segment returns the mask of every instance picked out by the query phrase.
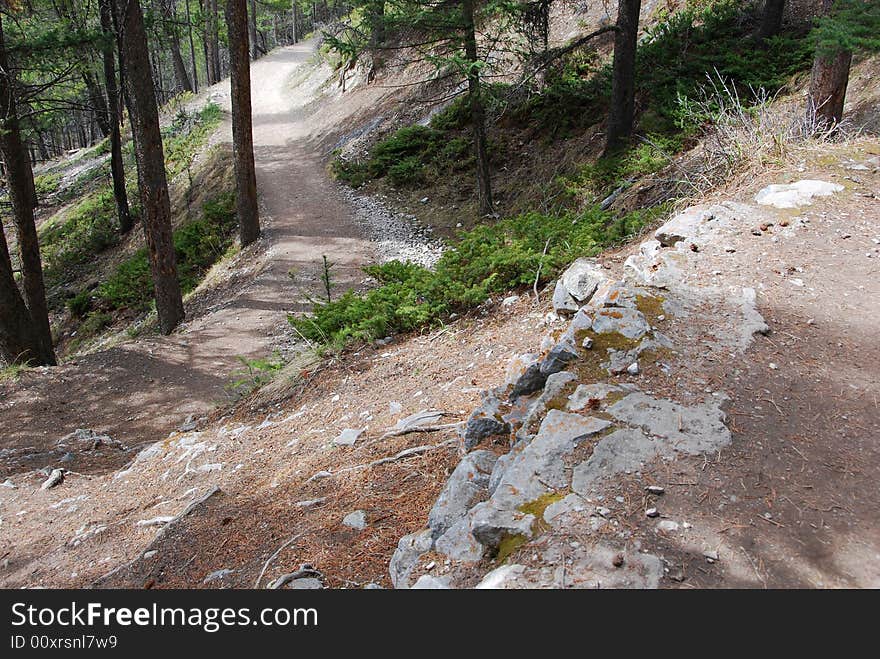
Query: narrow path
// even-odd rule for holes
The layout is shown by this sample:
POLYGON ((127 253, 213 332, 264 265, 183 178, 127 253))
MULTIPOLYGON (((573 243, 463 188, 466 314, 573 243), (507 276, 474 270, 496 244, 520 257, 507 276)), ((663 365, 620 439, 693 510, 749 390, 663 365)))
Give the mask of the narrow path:
MULTIPOLYGON (((287 313, 303 306, 303 283, 316 282, 322 255, 334 263, 333 280, 340 287, 355 281, 373 249, 354 218, 353 211, 328 178, 319 154, 309 148, 310 114, 305 108, 312 90, 293 88, 292 79, 316 48, 314 41, 276 50, 252 66, 255 155, 264 234, 258 246, 244 255, 243 264, 260 273, 212 312, 190 321, 170 337, 149 336, 89 355, 55 369, 37 369, 25 374, 18 383, 0 385, 0 476, 44 466, 57 460, 55 441, 79 427, 106 432, 129 447, 160 439, 190 415, 199 416, 229 398, 230 373, 241 366, 238 357, 265 357, 285 327, 287 313)), ((130 459, 130 452, 113 452, 77 455, 68 467, 76 471, 101 471, 116 468, 130 459)), ((228 80, 207 91, 220 102, 229 97, 228 80)))

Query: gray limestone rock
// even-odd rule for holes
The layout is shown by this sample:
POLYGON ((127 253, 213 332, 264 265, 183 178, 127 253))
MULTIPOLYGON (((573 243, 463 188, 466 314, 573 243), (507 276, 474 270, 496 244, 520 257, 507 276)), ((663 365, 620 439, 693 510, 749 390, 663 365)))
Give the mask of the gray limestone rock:
POLYGON ((478 562, 483 556, 486 549, 475 539, 470 530, 472 513, 468 513, 468 517, 456 523, 435 542, 435 550, 439 553, 445 555, 454 560, 464 562, 478 562))
POLYGON ((346 515, 342 521, 343 525, 347 526, 356 530, 362 530, 366 528, 367 524, 366 512, 362 510, 356 510, 346 515))
POLYGON ((389 564, 389 571, 391 580, 395 588, 408 588, 410 574, 421 556, 432 549, 433 545, 431 529, 424 530, 405 536, 401 538, 389 564))
POLYGON ((580 304, 586 303, 594 293, 599 285, 607 279, 602 266, 595 259, 583 257, 572 263, 562 276, 561 281, 566 291, 580 304))
POLYGON ((470 508, 482 494, 488 492, 489 476, 497 460, 497 456, 489 451, 474 451, 464 456, 450 476, 430 512, 428 518, 428 525, 431 529, 434 538, 438 538, 457 522, 464 518, 470 508))
POLYGON ((421 575, 411 589, 449 589, 449 587, 445 581, 431 575, 421 575))
POLYGON ((601 401, 607 398, 609 394, 624 391, 619 387, 600 382, 593 384, 580 384, 568 398, 567 410, 575 412, 582 410, 593 400, 601 401))
POLYGON ((553 309, 559 314, 571 314, 577 311, 580 305, 577 302, 569 293, 561 279, 556 283, 552 299, 553 309))
POLYGON ((561 397, 568 386, 578 379, 576 375, 567 371, 561 371, 548 377, 543 391, 539 397, 532 402, 522 420, 522 424, 517 434, 518 438, 522 439, 533 433, 533 427, 546 411, 549 404, 556 399, 561 397))
POLYGON ((498 435, 508 435, 511 431, 510 424, 503 419, 501 403, 494 395, 488 394, 484 397, 483 404, 472 412, 462 431, 462 438, 465 450, 469 450, 488 437, 498 435))

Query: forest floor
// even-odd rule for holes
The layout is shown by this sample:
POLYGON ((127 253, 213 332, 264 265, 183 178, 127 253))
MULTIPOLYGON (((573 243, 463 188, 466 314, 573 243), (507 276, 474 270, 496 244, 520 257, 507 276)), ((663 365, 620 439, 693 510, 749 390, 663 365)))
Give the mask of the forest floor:
MULTIPOLYGON (((255 147, 265 232, 260 242, 237 257, 211 301, 170 337, 145 336, 80 358, 57 369, 32 369, 0 390, 0 433, 3 443, 0 494, 0 582, 4 587, 115 586, 142 587, 252 587, 311 562, 331 587, 388 586, 388 562, 400 536, 418 530, 459 455, 452 431, 386 437, 399 419, 424 409, 442 410, 444 423, 463 420, 480 401, 480 392, 501 383, 509 359, 537 348, 547 325, 550 292, 488 303, 439 330, 404 337, 317 365, 300 366, 279 390, 271 386, 232 410, 214 407, 228 398, 229 373, 240 367, 239 356, 262 357, 290 342, 286 313, 302 308, 304 288, 317 295, 321 254, 334 262, 338 286, 360 285, 359 266, 376 258, 376 246, 324 169, 327 130, 389 93, 374 89, 346 101, 310 106, 311 90, 294 87, 297 70, 308 61, 313 43, 275 51, 254 65, 255 147), (60 448, 57 440, 78 427, 105 432, 128 447, 60 448), (41 469, 69 448, 76 456, 62 485, 43 491, 41 469), (337 445, 334 440, 344 428, 365 429, 355 446, 337 445), (364 510, 367 526, 362 531, 342 523, 343 516, 364 510), (378 465, 369 464, 419 446, 417 453, 378 465), (188 416, 205 417, 175 433, 188 416), (156 442, 133 462, 134 448, 156 442)), ((708 327, 690 327, 694 349, 670 361, 670 372, 645 371, 638 386, 681 401, 723 393, 733 442, 720 453, 658 465, 645 473, 669 485, 662 501, 663 516, 688 522, 681 533, 659 533, 644 517, 642 484, 627 474, 608 487, 607 497, 624 501, 618 519, 641 549, 664 557, 667 568, 664 587, 851 587, 880 585, 880 495, 875 485, 880 466, 880 351, 876 321, 880 314, 880 142, 865 140, 808 156, 798 168, 770 170, 746 185, 717 191, 709 201, 750 200, 766 184, 816 178, 843 184, 846 190, 798 211, 777 211, 765 231, 746 221, 723 254, 711 252, 694 262, 692 275, 720 287, 754 287, 759 309, 771 330, 734 361, 708 327)), ((634 247, 629 245, 599 257, 615 273, 634 247)), ((222 104, 229 91, 220 85, 204 93, 222 104)))

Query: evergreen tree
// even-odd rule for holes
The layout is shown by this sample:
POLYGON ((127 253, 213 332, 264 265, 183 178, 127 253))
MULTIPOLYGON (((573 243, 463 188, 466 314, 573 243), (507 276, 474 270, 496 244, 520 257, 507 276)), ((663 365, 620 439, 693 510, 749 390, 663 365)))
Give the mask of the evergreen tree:
POLYGON ((816 46, 816 54, 812 68, 807 111, 807 123, 819 131, 834 126, 842 121, 845 99, 853 53, 860 50, 869 51, 880 50, 880 4, 874 0, 822 0, 822 13, 812 33, 816 46))
POLYGON ((231 98, 233 121, 234 168, 236 184, 236 207, 239 224, 241 246, 245 246, 253 242, 259 237, 260 229, 257 203, 252 128, 248 17, 246 0, 227 0, 225 13, 229 36, 229 48, 231 68, 231 98))

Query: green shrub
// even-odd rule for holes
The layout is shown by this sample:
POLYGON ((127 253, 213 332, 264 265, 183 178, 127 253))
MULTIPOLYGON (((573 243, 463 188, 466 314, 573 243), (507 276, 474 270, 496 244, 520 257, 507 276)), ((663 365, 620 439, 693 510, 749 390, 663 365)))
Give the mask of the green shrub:
MULTIPOLYGON (((765 89, 772 94, 786 85, 794 73, 808 69, 811 61, 811 43, 805 32, 786 32, 771 39, 761 47, 751 37, 759 19, 755 7, 727 0, 672 13, 664 20, 646 29, 637 51, 636 92, 640 107, 644 108, 642 130, 646 132, 674 134, 692 127, 679 125, 677 110, 679 96, 692 96, 707 83, 707 76, 716 72, 736 85, 744 101, 752 97, 752 90, 765 89)), ((511 113, 519 122, 540 127, 552 135, 558 136, 600 122, 607 113, 610 97, 611 63, 599 63, 594 54, 582 51, 570 54, 547 72, 545 88, 511 113)))
POLYGON ((424 167, 418 156, 409 156, 397 162, 389 167, 387 174, 390 182, 397 187, 416 186, 425 183, 424 167))
MULTIPOLYGON (((226 193, 204 204, 202 217, 183 226, 174 232, 173 239, 177 261, 178 278, 183 292, 187 293, 194 289, 211 266, 221 258, 232 242, 237 224, 236 220, 233 194, 226 193)), ((114 310, 125 309, 144 311, 150 307, 153 296, 153 285, 147 249, 142 248, 118 266, 111 276, 99 285, 96 294, 102 306, 114 310)))
POLYGON ((171 179, 189 167, 197 151, 207 140, 211 133, 221 121, 222 112, 219 106, 213 103, 208 103, 198 114, 191 114, 181 109, 172 123, 163 133, 163 144, 165 155, 166 170, 171 179))
POLYGON ((447 106, 447 107, 433 115, 430 120, 430 126, 437 130, 445 132, 462 129, 468 125, 470 120, 470 113, 465 96, 460 96, 447 106))
POLYGON ((114 198, 111 191, 105 189, 87 196, 74 206, 40 227, 39 236, 45 276, 50 286, 70 280, 75 275, 74 268, 93 259, 96 254, 105 250, 118 242, 117 227, 114 198))
POLYGON ((34 178, 34 185, 36 193, 39 197, 44 197, 55 193, 58 189, 61 179, 61 175, 56 173, 46 173, 48 174, 39 175, 34 178))
POLYGON ((682 148, 683 144, 679 136, 666 136, 659 134, 649 136, 615 154, 602 157, 581 167, 577 174, 562 177, 561 182, 566 191, 572 198, 581 202, 590 202, 603 197, 619 187, 626 186, 634 180, 660 171, 670 163, 674 155, 682 148))
POLYGON ((369 168, 367 163, 343 159, 338 153, 335 158, 331 161, 330 168, 331 173, 335 178, 344 182, 353 188, 357 188, 361 186, 372 178, 369 173, 369 168))
POLYGON ((433 271, 413 264, 395 261, 365 268, 381 285, 360 296, 350 291, 336 301, 316 306, 311 316, 289 317, 291 322, 304 337, 319 343, 339 348, 353 342, 370 340, 395 332, 404 332, 435 323, 451 312, 465 310, 483 302, 491 295, 532 284, 540 267, 539 282, 546 282, 577 256, 596 254, 605 246, 631 236, 655 218, 663 209, 658 207, 619 218, 592 207, 578 215, 569 214, 549 215, 529 213, 506 219, 492 225, 483 225, 460 234, 458 242, 443 254, 433 271))
POLYGON ((337 157, 331 165, 331 172, 339 179, 354 187, 358 187, 370 180, 386 177, 392 185, 400 187, 412 187, 424 185, 430 177, 429 172, 438 174, 447 171, 453 171, 471 165, 473 158, 467 155, 471 148, 469 139, 448 134, 432 127, 414 125, 402 128, 374 146, 370 157, 364 161, 351 161, 337 157))
POLYGON ((82 318, 90 308, 92 303, 91 294, 90 290, 84 290, 70 298, 67 302, 67 306, 73 316, 82 318))

